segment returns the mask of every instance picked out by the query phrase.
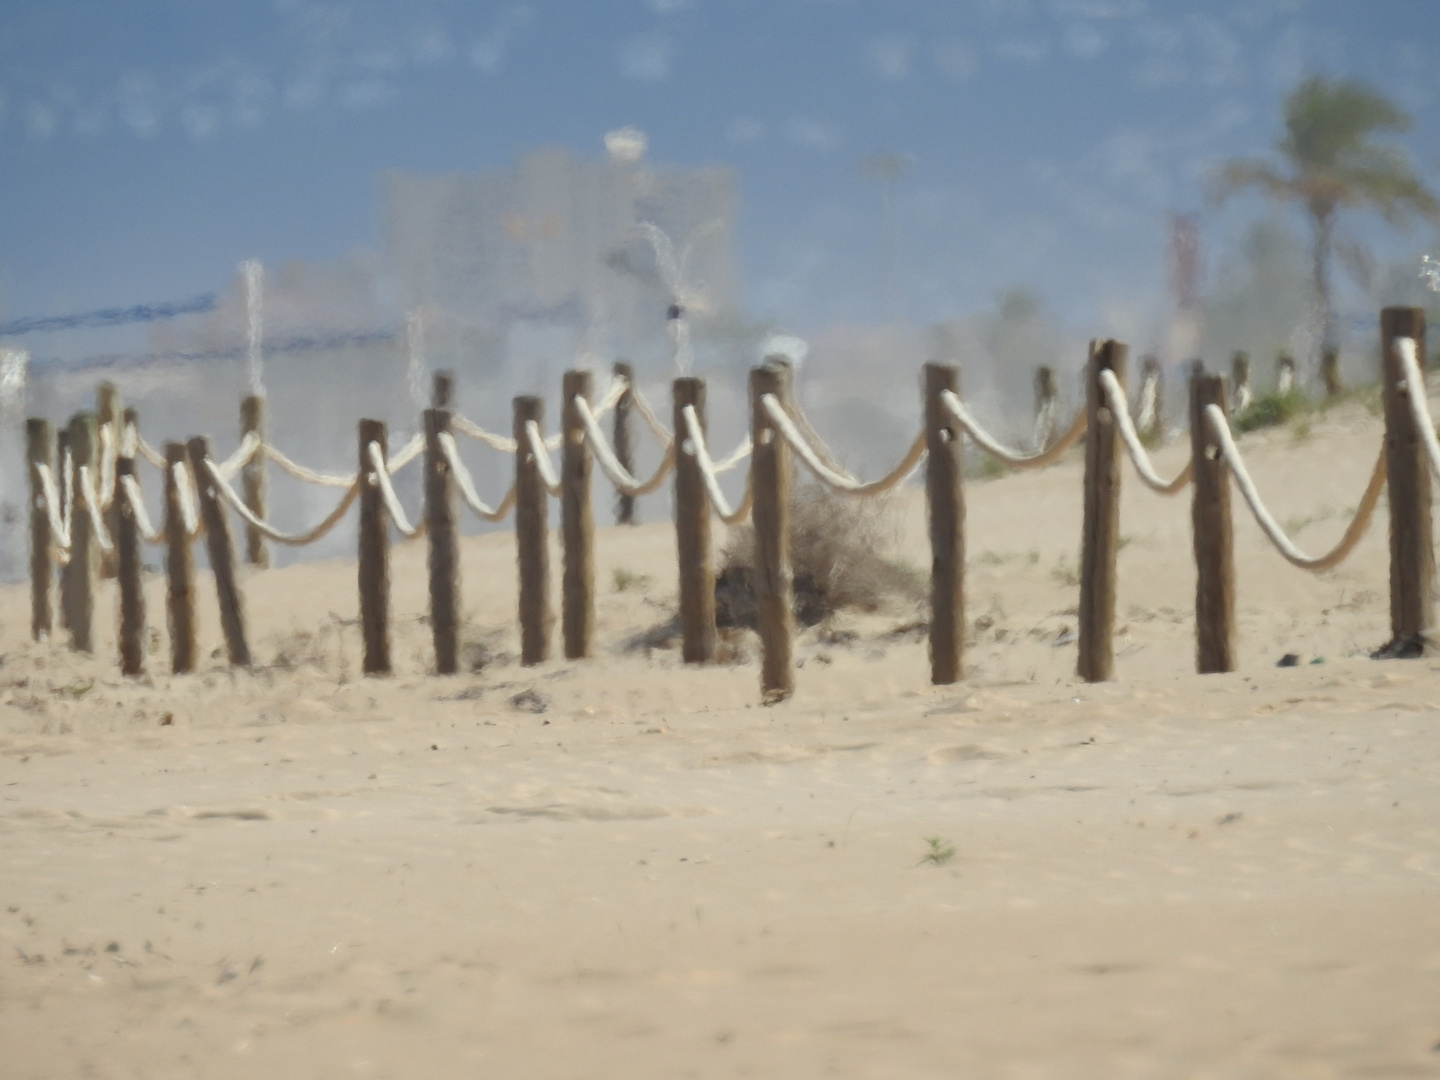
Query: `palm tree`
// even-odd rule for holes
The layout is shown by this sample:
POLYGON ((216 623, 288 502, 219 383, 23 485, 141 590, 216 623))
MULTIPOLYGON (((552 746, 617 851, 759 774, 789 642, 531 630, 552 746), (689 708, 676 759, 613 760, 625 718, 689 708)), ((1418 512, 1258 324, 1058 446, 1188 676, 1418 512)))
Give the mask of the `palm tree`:
POLYGON ((1215 176, 1217 202, 1241 190, 1259 189, 1273 198, 1300 205, 1310 217, 1313 237, 1312 262, 1314 293, 1322 351, 1336 348, 1330 267, 1334 250, 1335 217, 1340 209, 1369 207, 1378 211, 1390 225, 1401 225, 1413 213, 1432 220, 1440 219, 1440 204, 1414 171, 1404 149, 1375 139, 1376 135, 1407 131, 1411 124, 1409 114, 1360 81, 1312 76, 1301 82, 1286 98, 1284 109, 1285 133, 1276 146, 1281 162, 1254 158, 1235 159, 1224 164, 1215 176))

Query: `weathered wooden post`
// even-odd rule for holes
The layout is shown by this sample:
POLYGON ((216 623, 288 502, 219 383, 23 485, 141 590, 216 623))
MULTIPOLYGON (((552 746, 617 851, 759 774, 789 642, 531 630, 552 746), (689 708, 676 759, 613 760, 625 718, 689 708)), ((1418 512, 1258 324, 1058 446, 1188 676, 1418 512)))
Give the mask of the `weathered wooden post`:
POLYGON ((1115 615, 1121 479, 1119 427, 1109 409, 1100 377, 1101 370, 1112 370, 1124 388, 1128 346, 1115 340, 1093 342, 1087 369, 1087 422, 1082 547, 1080 569, 1079 633, 1077 675, 1089 682, 1109 681, 1114 675, 1113 632, 1115 615))
POLYGON ((1047 366, 1041 366, 1036 368, 1034 385, 1035 391, 1035 423, 1033 439, 1037 449, 1042 449, 1050 444, 1055 435, 1055 423, 1058 410, 1058 386, 1054 370, 1047 366))
POLYGON ((1158 435, 1163 427, 1163 372, 1158 358, 1148 354, 1142 359, 1141 378, 1135 420, 1135 425, 1141 437, 1152 437, 1158 435))
POLYGON ((761 676, 762 697, 766 704, 778 703, 794 693, 793 640, 794 636, 793 573, 790 561, 790 504, 793 479, 789 447, 775 427, 762 400, 771 394, 783 405, 789 405, 792 369, 786 357, 775 355, 750 372, 751 420, 753 447, 751 464, 753 492, 752 517, 755 532, 754 579, 762 653, 761 676))
MULTIPOLYGON (((246 506, 258 519, 265 520, 267 512, 267 479, 266 458, 263 450, 257 450, 241 469, 242 497, 246 506)), ((241 438, 254 435, 263 442, 266 434, 265 397, 251 394, 243 399, 241 407, 241 438)), ((267 568, 270 564, 268 546, 264 535, 259 529, 246 523, 246 562, 259 568, 267 568)))
POLYGON ((54 542, 50 521, 50 512, 53 508, 59 515, 60 507, 50 507, 40 475, 40 466, 44 466, 54 478, 55 473, 50 422, 42 418, 28 418, 26 424, 28 479, 30 494, 30 522, 31 626, 32 638, 37 641, 47 640, 54 629, 51 600, 53 575, 52 548, 54 542))
POLYGON ((358 424, 358 478, 359 486, 358 586, 363 648, 362 672, 367 675, 385 675, 391 672, 390 640, 388 622, 390 585, 389 580, 389 521, 379 478, 369 452, 371 443, 378 445, 382 469, 387 461, 387 427, 381 420, 363 419, 358 424))
POLYGON ((563 550, 562 595, 562 633, 565 658, 580 659, 590 656, 595 616, 594 524, 591 497, 592 456, 576 399, 581 397, 588 403, 591 396, 591 375, 589 371, 574 370, 564 373, 562 380, 561 519, 563 550))
POLYGON ((1223 375, 1205 373, 1198 360, 1190 378, 1189 399, 1193 487, 1192 502, 1192 539, 1196 568, 1196 666, 1199 674, 1235 671, 1235 573, 1229 471, 1205 411, 1212 403, 1228 415, 1230 395, 1223 375))
MULTIPOLYGON (((623 467, 633 475, 635 470, 632 425, 634 402, 633 386, 634 378, 633 366, 627 362, 618 362, 613 365, 612 373, 616 380, 624 379, 626 387, 615 405, 613 423, 613 445, 616 458, 623 467)), ((616 524, 633 525, 637 523, 635 497, 621 492, 616 495, 616 524)))
MULTIPOLYGON (((70 452, 70 434, 68 425, 57 429, 55 439, 55 461, 53 474, 59 502, 57 513, 62 520, 69 516, 73 508, 74 474, 73 456, 70 452)), ((60 628, 69 630, 68 587, 68 551, 67 562, 58 567, 58 613, 60 628)))
POLYGON ((1295 389, 1295 380, 1296 367, 1294 357, 1287 354, 1282 354, 1277 358, 1276 373, 1276 392, 1282 396, 1291 394, 1295 389))
POLYGON ((1435 565, 1432 543, 1432 489, 1426 450, 1411 412, 1410 394, 1425 394, 1423 362, 1426 346, 1425 314, 1422 308, 1389 307, 1382 310, 1381 327, 1388 502, 1390 518, 1390 599, 1392 639, 1377 655, 1395 658, 1419 657, 1433 634, 1435 565), (1413 387, 1406 382, 1396 343, 1402 337, 1414 339, 1422 383, 1413 387))
POLYGON ((1321 375, 1325 396, 1329 398, 1334 398, 1343 394, 1344 388, 1339 366, 1339 351, 1333 347, 1327 347, 1322 351, 1321 364, 1321 375))
POLYGON ((183 509, 184 495, 176 474, 188 468, 188 457, 185 444, 168 441, 165 446, 166 465, 164 478, 165 508, 164 530, 166 547, 167 601, 167 618, 171 649, 171 669, 176 675, 193 671, 197 655, 196 606, 192 541, 186 525, 186 516, 183 509))
POLYGON ((214 479, 210 474, 205 462, 211 457, 208 437, 197 436, 191 438, 186 445, 205 533, 206 545, 215 584, 221 625, 230 663, 234 666, 249 667, 252 662, 244 624, 243 603, 237 580, 234 558, 234 550, 227 517, 214 479))
POLYGON ((515 521, 519 578, 519 612, 522 665, 531 666, 545 662, 549 655, 550 628, 552 619, 549 595, 548 519, 547 489, 527 433, 527 424, 532 421, 539 426, 543 420, 543 399, 532 396, 521 396, 513 399, 513 433, 517 445, 515 486, 516 490, 515 521))
MULTIPOLYGON (((123 439, 123 405, 120 391, 113 383, 106 381, 97 386, 96 430, 97 442, 97 466, 93 473, 96 493, 102 504, 110 499, 101 516, 112 542, 116 532, 116 508, 112 499, 113 489, 111 482, 123 439)), ((100 557, 100 577, 107 579, 115 578, 117 571, 117 554, 112 544, 112 549, 109 553, 102 551, 100 557)))
POLYGON ((122 675, 136 676, 144 674, 146 614, 142 580, 143 567, 142 542, 137 516, 124 487, 125 478, 134 476, 136 472, 134 457, 121 455, 116 458, 113 502, 115 529, 113 533, 119 594, 119 647, 122 675))
POLYGON ((716 642, 716 610, 711 528, 711 504, 694 443, 689 437, 685 414, 686 407, 691 407, 704 435, 706 418, 706 387, 703 379, 682 376, 672 383, 673 421, 675 436, 675 515, 679 578, 679 610, 682 633, 682 657, 685 663, 704 664, 714 661, 716 642))
POLYGON ((99 568, 100 544, 80 480, 82 468, 87 470, 94 490, 98 446, 97 427, 94 414, 76 414, 68 424, 68 442, 73 468, 73 477, 69 485, 71 494, 70 556, 62 577, 62 602, 66 610, 72 648, 86 652, 94 652, 93 623, 94 591, 99 568))
POLYGON ((426 443, 424 463, 425 472, 424 487, 430 615, 437 674, 449 675, 458 672, 459 638, 459 568, 453 475, 440 443, 440 435, 450 433, 451 421, 450 405, 453 383, 450 373, 437 373, 434 380, 433 407, 423 414, 426 443))
POLYGON ((963 486, 963 442, 958 421, 942 399, 943 392, 959 393, 959 369, 955 366, 928 362, 924 369, 924 403, 927 446, 926 485, 929 531, 932 557, 930 639, 931 683, 944 686, 961 680, 964 672, 965 630, 965 508, 963 486))
POLYGON ((1251 368, 1249 354, 1244 351, 1237 351, 1233 354, 1231 369, 1231 401, 1228 413, 1235 414, 1242 412, 1251 404, 1253 397, 1251 382, 1251 368))

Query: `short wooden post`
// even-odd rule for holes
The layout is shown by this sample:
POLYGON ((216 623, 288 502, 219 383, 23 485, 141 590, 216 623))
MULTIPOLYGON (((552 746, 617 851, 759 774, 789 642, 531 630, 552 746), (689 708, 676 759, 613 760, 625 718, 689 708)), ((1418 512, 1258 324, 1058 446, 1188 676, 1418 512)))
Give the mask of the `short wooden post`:
MULTIPOLYGON (((245 504, 257 518, 264 520, 267 515, 267 474, 265 453, 257 451, 241 469, 242 495, 245 504)), ((266 435, 265 397, 251 394, 243 399, 241 407, 241 439, 253 434, 263 442, 266 435)), ((246 562, 258 568, 267 568, 270 564, 268 546, 264 534, 257 528, 246 523, 246 562)))
POLYGON ((693 442, 686 431, 685 408, 692 408, 703 434, 706 420, 706 387, 703 379, 682 376, 672 383, 673 421, 676 442, 675 477, 675 515, 679 578, 679 611, 682 634, 682 658, 685 663, 704 664, 714 661, 716 644, 716 610, 711 525, 711 503, 693 442))
POLYGON ((1337 349, 1333 347, 1328 347, 1323 350, 1321 361, 1321 378, 1326 398, 1334 398, 1343 394, 1344 388, 1339 366, 1339 354, 1337 349))
POLYGON ((433 374, 432 381, 432 408, 439 410, 453 410, 454 378, 453 373, 448 371, 438 371, 433 374))
MULTIPOLYGON (((70 435, 68 425, 57 430, 55 438, 55 462, 53 474, 59 500, 58 515, 63 520, 73 507, 73 491, 74 479, 73 456, 69 451, 70 435)), ((69 630, 68 587, 68 562, 57 567, 59 579, 58 586, 58 616, 61 629, 69 630)))
POLYGON ((1128 346, 1114 340, 1093 342, 1087 370, 1087 427, 1082 546, 1080 570, 1079 632, 1077 674, 1087 682, 1104 682, 1114 678, 1113 630, 1115 617, 1121 478, 1121 449, 1119 427, 1109 409, 1099 376, 1101 371, 1111 369, 1124 387, 1128 346))
POLYGON ((1248 352, 1237 351, 1233 354, 1231 369, 1231 402, 1229 412, 1237 414, 1248 408, 1253 399, 1251 384, 1251 367, 1248 352))
POLYGON ((1282 354, 1277 358, 1276 373, 1276 391, 1281 395, 1288 395, 1294 392, 1296 382, 1295 373, 1296 369, 1294 357, 1287 354, 1282 354))
POLYGON ((1035 394, 1035 415, 1034 442, 1037 449, 1042 449, 1050 444, 1055 434, 1054 428, 1058 409, 1058 385, 1054 369, 1045 365, 1036 368, 1034 384, 1035 394))
POLYGON ((188 468, 188 457, 185 444, 169 441, 165 446, 166 465, 164 482, 165 502, 164 530, 166 547, 167 601, 167 617, 171 651, 171 671, 177 675, 194 671, 197 655, 196 608, 193 547, 182 508, 184 496, 176 474, 188 468))
POLYGON ((926 483, 928 520, 932 559, 930 632, 929 639, 932 684, 947 685, 959 681, 964 675, 965 630, 965 507, 963 485, 963 442, 958 421, 942 399, 943 392, 959 393, 959 369, 955 366, 928 362, 924 369, 924 409, 927 446, 926 483))
POLYGON ((1190 379, 1190 420, 1193 486, 1192 505, 1192 538, 1196 569, 1196 666, 1199 674, 1235 671, 1235 575, 1229 473, 1205 411, 1212 403, 1228 414, 1229 393, 1224 375, 1204 373, 1198 362, 1190 379))
POLYGON ((428 549, 427 556, 431 625, 437 675, 450 675, 458 672, 459 632, 459 567, 452 470, 440 446, 440 435, 450 433, 451 415, 449 408, 435 407, 424 412, 424 427, 426 442, 424 491, 428 549))
POLYGON ((1432 541, 1432 489, 1427 453, 1412 415, 1409 394, 1426 394, 1421 364, 1421 386, 1407 385, 1395 342, 1405 336, 1415 341, 1417 361, 1425 356, 1426 338, 1425 312, 1422 308, 1389 307, 1382 311, 1381 326, 1388 502, 1390 518, 1390 600, 1392 639, 1377 655, 1400 658, 1421 656, 1434 631, 1434 563, 1432 541))
POLYGON ((591 375, 589 371, 574 370, 564 373, 562 380, 561 519, 563 550, 562 593, 562 633, 565 658, 581 659, 590 656, 595 616, 594 524, 591 497, 592 456, 576 401, 591 398, 591 375))
POLYGON ((515 523, 519 578, 519 613, 522 665, 531 666, 548 660, 552 617, 549 598, 548 493, 526 431, 527 424, 532 421, 539 425, 543 422, 543 399, 531 396, 521 396, 513 400, 513 433, 517 444, 515 484, 516 488, 515 523))
POLYGON ((389 521, 375 464, 370 460, 369 447, 373 443, 378 445, 383 468, 388 452, 386 424, 379 420, 363 419, 358 424, 358 475, 360 479, 358 557, 358 587, 363 646, 362 670, 365 675, 385 675, 391 672, 390 640, 388 623, 390 586, 389 577, 389 521))
MULTIPOLYGON (((111 499, 102 516, 108 535, 113 539, 115 535, 117 510, 112 498, 113 491, 108 489, 103 480, 108 479, 107 468, 112 471, 121 451, 123 439, 123 405, 120 391, 113 383, 106 381, 97 386, 96 431, 97 436, 96 467, 93 474, 97 495, 102 503, 111 499)), ((115 578, 117 571, 117 555, 112 542, 112 551, 100 553, 100 577, 107 579, 115 578)))
POLYGON ((122 675, 136 676, 144 674, 146 614, 142 580, 142 540, 135 510, 125 492, 124 478, 134 476, 136 472, 134 458, 120 455, 116 460, 116 479, 114 496, 115 520, 114 542, 119 596, 119 649, 122 675))
POLYGON ((79 477, 81 468, 88 469, 93 489, 98 482, 95 476, 98 453, 97 425, 93 414, 76 414, 68 424, 68 440, 74 472, 70 485, 71 494, 70 557, 62 577, 62 601, 66 610, 72 648, 86 652, 94 652, 93 621, 94 592, 99 569, 100 545, 79 477))
POLYGON ((52 556, 53 539, 50 521, 50 509, 61 510, 49 506, 38 466, 44 466, 55 477, 50 421, 40 418, 28 418, 26 424, 28 479, 30 494, 30 522, 31 626, 32 638, 37 641, 47 640, 53 631, 52 598, 53 563, 52 556))
POLYGON ((790 698, 794 691, 793 641, 795 629, 793 605, 793 573, 790 561, 790 504, 793 479, 789 447, 775 427, 762 399, 771 394, 783 405, 789 405, 792 370, 787 358, 775 354, 750 372, 751 419, 753 446, 751 467, 753 490, 752 519, 755 533, 754 578, 762 652, 761 677, 762 698, 767 705, 790 698))
MULTIPOLYGON (((618 362, 613 365, 612 377, 617 380, 623 379, 626 385, 614 408, 612 443, 617 460, 628 471, 634 474, 634 451, 632 431, 634 370, 632 365, 626 362, 618 362)), ((621 492, 617 496, 615 505, 616 523, 622 525, 633 525, 637 523, 635 497, 621 492)))
POLYGON ((205 533, 206 546, 215 584, 221 625, 230 663, 234 666, 249 667, 252 662, 244 624, 243 603, 236 574, 233 545, 227 517, 214 480, 205 464, 210 455, 209 438, 198 436, 190 439, 186 445, 205 533))

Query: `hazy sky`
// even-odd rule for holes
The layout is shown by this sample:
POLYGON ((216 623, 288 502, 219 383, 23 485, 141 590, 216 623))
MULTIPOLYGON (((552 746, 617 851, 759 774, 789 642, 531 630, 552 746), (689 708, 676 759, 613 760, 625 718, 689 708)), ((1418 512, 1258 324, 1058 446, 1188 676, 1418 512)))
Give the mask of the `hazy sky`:
MULTIPOLYGON (((649 134, 652 161, 673 165, 729 164, 739 172, 742 206, 737 242, 749 309, 802 331, 832 322, 882 319, 881 192, 858 163, 876 150, 912 155, 913 167, 897 188, 895 265, 903 315, 928 321, 976 311, 1013 283, 1035 287, 1064 319, 1102 332, 1163 298, 1168 212, 1204 210, 1202 244, 1212 270, 1226 238, 1264 209, 1258 201, 1207 210, 1202 185, 1208 164, 1224 156, 1262 151, 1276 136, 1282 94, 1308 72, 1364 77, 1413 112, 1417 126, 1404 140, 1433 186, 1440 187, 1440 5, 1436 0, 615 0, 516 3, 281 0, 4 0, 0 15, 0 317, 13 318, 176 299, 224 288, 242 258, 327 260, 380 245, 378 173, 389 168, 428 173, 506 168, 527 148, 555 144, 599 156, 605 131, 632 124, 649 134)), ((1398 252, 1429 242, 1430 230, 1394 242, 1398 252)))

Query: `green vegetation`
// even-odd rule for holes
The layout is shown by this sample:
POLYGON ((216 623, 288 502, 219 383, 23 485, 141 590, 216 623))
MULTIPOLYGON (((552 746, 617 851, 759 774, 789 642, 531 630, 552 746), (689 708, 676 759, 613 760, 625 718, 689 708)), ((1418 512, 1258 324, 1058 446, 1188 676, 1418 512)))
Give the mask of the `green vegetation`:
POLYGON ((1314 408, 1311 399, 1301 391, 1293 390, 1283 393, 1276 391, 1260 395, 1254 398, 1247 408, 1236 414, 1231 421, 1232 427, 1237 434, 1285 424, 1310 412, 1314 408))
POLYGON ((926 837, 924 840, 929 849, 916 865, 922 865, 929 864, 937 867, 942 866, 951 860, 956 854, 956 848, 947 841, 939 837, 926 837))

